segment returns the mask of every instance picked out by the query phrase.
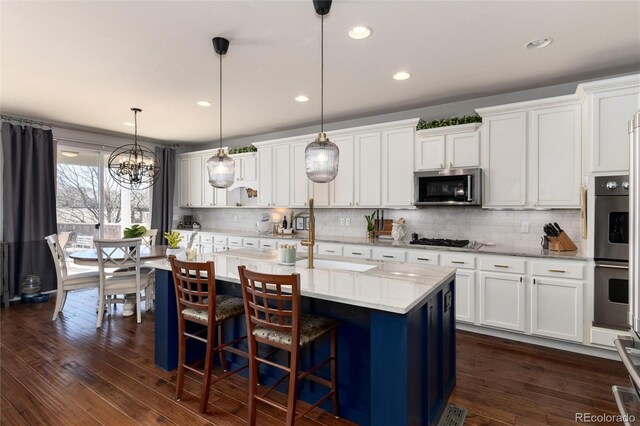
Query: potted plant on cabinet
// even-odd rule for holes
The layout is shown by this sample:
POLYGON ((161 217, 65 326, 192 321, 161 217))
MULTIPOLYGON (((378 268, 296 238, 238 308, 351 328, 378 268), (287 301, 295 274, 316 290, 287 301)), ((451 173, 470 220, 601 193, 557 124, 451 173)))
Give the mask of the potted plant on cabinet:
POLYGON ((165 232, 164 235, 167 240, 169 247, 166 252, 166 256, 174 255, 178 255, 182 251, 179 247, 179 243, 183 240, 183 236, 177 231, 173 231, 171 232, 165 232))

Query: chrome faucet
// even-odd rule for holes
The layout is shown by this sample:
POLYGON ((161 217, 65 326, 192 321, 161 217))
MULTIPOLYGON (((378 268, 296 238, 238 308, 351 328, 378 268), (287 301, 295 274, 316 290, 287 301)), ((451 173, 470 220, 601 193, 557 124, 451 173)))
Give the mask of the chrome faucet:
POLYGON ((313 259, 313 254, 315 242, 315 225, 314 206, 314 202, 313 198, 309 198, 309 219, 308 217, 309 224, 308 239, 301 242, 302 246, 308 247, 308 268, 313 270, 314 266, 313 259))

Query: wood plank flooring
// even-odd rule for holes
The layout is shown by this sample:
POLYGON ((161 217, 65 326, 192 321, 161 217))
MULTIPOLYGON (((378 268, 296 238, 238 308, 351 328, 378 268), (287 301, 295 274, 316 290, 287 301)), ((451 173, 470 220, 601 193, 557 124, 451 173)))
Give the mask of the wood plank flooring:
MULTIPOLYGON (((190 374, 185 384, 186 395, 180 403, 174 400, 175 374, 155 368, 153 362, 153 312, 143 313, 143 323, 137 325, 134 317, 122 318, 121 311, 106 317, 102 329, 95 330, 97 291, 70 293, 64 312, 56 322, 50 322, 54 299, 45 304, 26 305, 18 303, 0 311, 0 424, 5 425, 138 425, 157 424, 184 425, 243 425, 247 417, 246 396, 247 380, 239 376, 213 384, 207 415, 198 414, 199 378, 190 374)), ((618 414, 610 390, 613 384, 626 384, 627 378, 621 363, 464 332, 458 332, 458 383, 450 402, 468 410, 466 425, 528 425, 547 424, 560 425, 572 423, 576 412, 618 414)), ((308 426, 351 424, 317 408, 299 423, 308 426)), ((261 403, 258 416, 258 424, 278 425, 284 423, 284 413, 261 403)))

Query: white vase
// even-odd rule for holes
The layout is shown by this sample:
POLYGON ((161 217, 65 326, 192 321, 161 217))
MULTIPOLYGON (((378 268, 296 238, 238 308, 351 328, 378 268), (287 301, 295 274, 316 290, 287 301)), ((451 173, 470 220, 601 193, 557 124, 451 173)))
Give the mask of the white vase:
POLYGON ((176 256, 179 255, 182 251, 182 249, 180 248, 167 248, 166 251, 166 256, 168 257, 174 255, 172 256, 176 256))

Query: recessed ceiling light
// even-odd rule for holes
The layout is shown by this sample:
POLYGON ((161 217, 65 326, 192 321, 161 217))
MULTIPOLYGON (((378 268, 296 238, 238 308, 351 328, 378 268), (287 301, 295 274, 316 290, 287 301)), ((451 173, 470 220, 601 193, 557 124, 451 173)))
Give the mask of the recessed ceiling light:
POLYGON ((370 36, 372 32, 371 28, 364 26, 356 26, 352 28, 351 28, 348 33, 350 38, 355 39, 357 40, 364 39, 370 36))
POLYGON ((210 107, 211 105, 211 103, 207 101, 199 101, 198 100, 197 105, 204 107, 210 107))
POLYGON ((410 78, 411 77, 411 73, 402 71, 393 75, 393 79, 398 80, 406 80, 410 78))
POLYGON ((309 97, 308 97, 304 95, 300 95, 294 98, 298 102, 305 102, 309 101, 309 97))
POLYGON ((132 127, 136 125, 132 122, 123 122, 123 125, 132 127))
POLYGON ((548 46, 553 42, 553 38, 542 38, 540 39, 532 40, 525 45, 525 48, 531 50, 536 49, 540 49, 544 48, 548 46))
POLYGON ((62 155, 63 155, 67 157, 75 157, 79 155, 79 152, 75 151, 71 151, 63 150, 61 151, 62 155))

